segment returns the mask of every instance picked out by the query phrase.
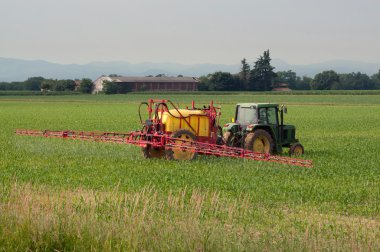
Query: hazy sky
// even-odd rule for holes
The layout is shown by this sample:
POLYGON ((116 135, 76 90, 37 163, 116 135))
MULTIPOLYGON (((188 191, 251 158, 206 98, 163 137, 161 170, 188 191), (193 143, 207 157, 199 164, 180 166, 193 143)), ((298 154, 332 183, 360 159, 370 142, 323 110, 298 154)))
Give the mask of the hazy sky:
POLYGON ((305 64, 337 59, 357 60, 371 62, 380 62, 380 0, 199 0, 44 0, 0 0, 0 57, 6 57, 28 59, 41 59, 61 63, 87 63, 93 61, 109 61, 120 60, 135 63, 148 61, 153 62, 198 63, 217 63, 236 64, 245 56, 252 63, 265 49, 270 49, 272 58, 279 58, 293 64, 305 64))

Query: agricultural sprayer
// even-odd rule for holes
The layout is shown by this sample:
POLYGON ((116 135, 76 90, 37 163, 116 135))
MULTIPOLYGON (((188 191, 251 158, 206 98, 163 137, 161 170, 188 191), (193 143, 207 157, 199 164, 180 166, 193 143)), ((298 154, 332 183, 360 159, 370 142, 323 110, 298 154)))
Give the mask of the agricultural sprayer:
POLYGON ((220 111, 220 107, 214 106, 212 100, 209 105, 201 108, 196 108, 193 100, 190 108, 180 108, 172 103, 170 100, 155 100, 151 99, 146 102, 142 102, 139 106, 138 112, 142 129, 125 133, 111 132, 88 132, 65 130, 66 131, 36 130, 29 130, 19 129, 15 131, 16 135, 39 136, 50 138, 58 138, 94 141, 136 145, 141 147, 144 158, 165 158, 169 160, 192 160, 199 154, 227 157, 242 158, 260 161, 273 162, 305 167, 312 167, 312 161, 296 158, 281 156, 276 156, 266 152, 259 152, 239 146, 232 146, 228 143, 228 139, 223 138, 223 134, 222 129, 219 125, 220 111), (141 113, 143 107, 147 108, 148 119, 143 120, 141 113))

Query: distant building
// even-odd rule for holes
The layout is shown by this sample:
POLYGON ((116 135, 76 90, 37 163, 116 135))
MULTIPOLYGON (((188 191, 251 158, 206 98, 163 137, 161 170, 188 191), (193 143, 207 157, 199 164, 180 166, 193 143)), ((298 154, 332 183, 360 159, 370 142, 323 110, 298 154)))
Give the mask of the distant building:
POLYGON ((289 87, 287 83, 279 83, 275 84, 273 89, 271 90, 274 91, 292 91, 289 87))
POLYGON ((97 93, 102 91, 104 82, 107 81, 120 83, 124 85, 130 85, 132 91, 196 91, 200 80, 194 77, 137 77, 115 76, 101 76, 94 81, 94 88, 93 93, 97 93))

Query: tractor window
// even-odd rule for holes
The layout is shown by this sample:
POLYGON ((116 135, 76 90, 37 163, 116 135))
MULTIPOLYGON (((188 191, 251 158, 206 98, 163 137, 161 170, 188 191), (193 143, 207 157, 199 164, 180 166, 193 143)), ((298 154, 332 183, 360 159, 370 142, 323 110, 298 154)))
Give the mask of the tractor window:
POLYGON ((260 123, 263 124, 268 124, 267 117, 267 112, 266 108, 261 108, 259 111, 259 115, 260 123))
POLYGON ((236 121, 241 124, 244 125, 253 124, 251 123, 256 123, 256 108, 254 107, 239 107, 237 112, 236 121))
POLYGON ((261 125, 262 124, 272 124, 276 125, 278 124, 277 117, 277 113, 276 108, 260 108, 259 113, 259 117, 261 125))

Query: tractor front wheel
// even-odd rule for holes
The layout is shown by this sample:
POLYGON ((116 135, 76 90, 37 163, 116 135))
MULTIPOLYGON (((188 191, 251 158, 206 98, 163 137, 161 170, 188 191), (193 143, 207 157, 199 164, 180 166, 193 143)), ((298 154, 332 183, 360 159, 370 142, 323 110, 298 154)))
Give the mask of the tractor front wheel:
POLYGON ((247 134, 247 135, 245 139, 245 149, 250 150, 257 153, 268 153, 272 154, 274 149, 274 143, 272 138, 270 134, 266 131, 261 129, 257 129, 252 133, 247 134))
POLYGON ((304 147, 298 142, 293 144, 292 144, 289 149, 289 155, 292 156, 300 156, 304 154, 304 147))
POLYGON ((231 146, 234 146, 233 142, 234 136, 232 132, 228 131, 223 134, 223 138, 225 145, 233 147, 231 146))
POLYGON ((171 138, 176 138, 176 140, 172 140, 176 146, 175 147, 171 147, 166 150, 166 158, 169 160, 192 160, 196 158, 197 155, 198 154, 186 148, 190 146, 192 141, 196 141, 196 137, 191 131, 181 129, 183 130, 178 130, 174 132, 171 136, 171 138))

